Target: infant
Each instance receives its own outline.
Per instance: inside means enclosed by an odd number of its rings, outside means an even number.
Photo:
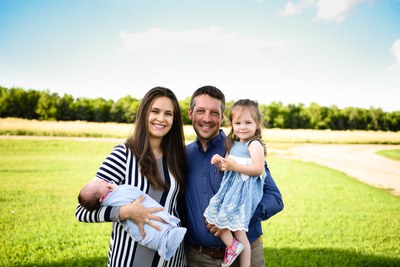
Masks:
[[[160,231],[147,224],[144,225],[145,235],[145,239],[141,235],[138,226],[129,220],[121,222],[124,228],[131,236],[133,240],[144,246],[157,251],[160,256],[168,260],[173,256],[183,239],[187,229],[183,227],[178,226],[180,220],[163,209],[162,211],[153,213],[164,220],[164,222],[154,221],[161,229]],[[159,203],[136,187],[129,185],[117,185],[98,178],[96,178],[86,184],[79,193],[78,200],[81,205],[88,210],[93,210],[98,209],[101,205],[106,206],[120,206],[130,203],[143,195],[146,196],[142,204],[145,208],[162,207]]]

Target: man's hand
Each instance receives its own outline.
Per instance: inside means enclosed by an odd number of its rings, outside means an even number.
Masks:
[[[207,222],[209,221],[205,220],[205,222],[207,225],[208,230],[217,237],[220,237],[223,232],[228,231],[228,229],[221,229],[214,225]]]

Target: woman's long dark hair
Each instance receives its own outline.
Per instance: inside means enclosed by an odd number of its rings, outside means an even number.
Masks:
[[[174,106],[173,115],[173,123],[171,129],[163,138],[161,145],[162,151],[169,170],[175,178],[180,187],[180,193],[182,194],[184,190],[184,183],[187,171],[185,143],[182,116],[178,101],[175,95],[170,89],[162,87],[155,87],[148,91],[141,101],[137,113],[134,131],[127,140],[127,146],[135,156],[140,167],[141,173],[146,177],[148,181],[154,189],[168,189],[168,185],[162,180],[158,171],[157,162],[150,145],[150,135],[148,129],[148,118],[150,110],[155,100],[159,97],[168,97],[172,102]]]

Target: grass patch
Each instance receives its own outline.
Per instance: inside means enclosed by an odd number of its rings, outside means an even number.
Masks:
[[[381,150],[376,153],[382,156],[387,157],[387,158],[395,160],[400,161],[400,149],[396,149],[392,150]]]
[[[269,160],[271,171],[284,197],[285,209],[263,225],[264,235],[264,249],[266,257],[267,266],[398,266],[400,262],[400,250],[398,233],[400,233],[400,198],[392,195],[388,192],[369,186],[338,171],[323,167],[313,163],[306,163],[299,161],[273,158]]]
[[[3,191],[0,197],[0,229],[1,233],[0,266],[106,266],[111,223],[89,224],[77,222],[74,213],[77,203],[77,195],[82,186],[93,177],[101,163],[116,143],[95,141],[47,140],[22,140],[0,139],[0,181]],[[400,198],[389,193],[366,185],[339,172],[310,163],[268,156],[268,160],[271,171],[284,197],[285,210],[263,223],[264,237],[264,249],[267,266],[400,266],[400,248],[399,244],[400,222]]]
[[[111,224],[88,224],[78,223],[74,216],[74,211],[77,204],[77,194],[84,183],[91,179],[104,158],[112,147],[112,143],[104,142],[57,141],[47,140],[42,141],[28,140],[15,141],[10,140],[0,140],[0,181],[3,193],[0,197],[0,217],[1,233],[0,266],[97,266],[105,266]]]

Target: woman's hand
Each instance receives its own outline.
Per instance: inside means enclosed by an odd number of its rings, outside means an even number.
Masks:
[[[131,203],[123,206],[121,206],[119,216],[121,221],[126,220],[130,220],[138,226],[141,234],[142,238],[146,238],[145,237],[144,225],[147,224],[152,227],[160,231],[161,229],[154,221],[165,222],[158,216],[153,214],[153,213],[164,210],[163,208],[159,207],[149,208],[145,208],[142,203],[146,196],[142,194],[142,196]]]

